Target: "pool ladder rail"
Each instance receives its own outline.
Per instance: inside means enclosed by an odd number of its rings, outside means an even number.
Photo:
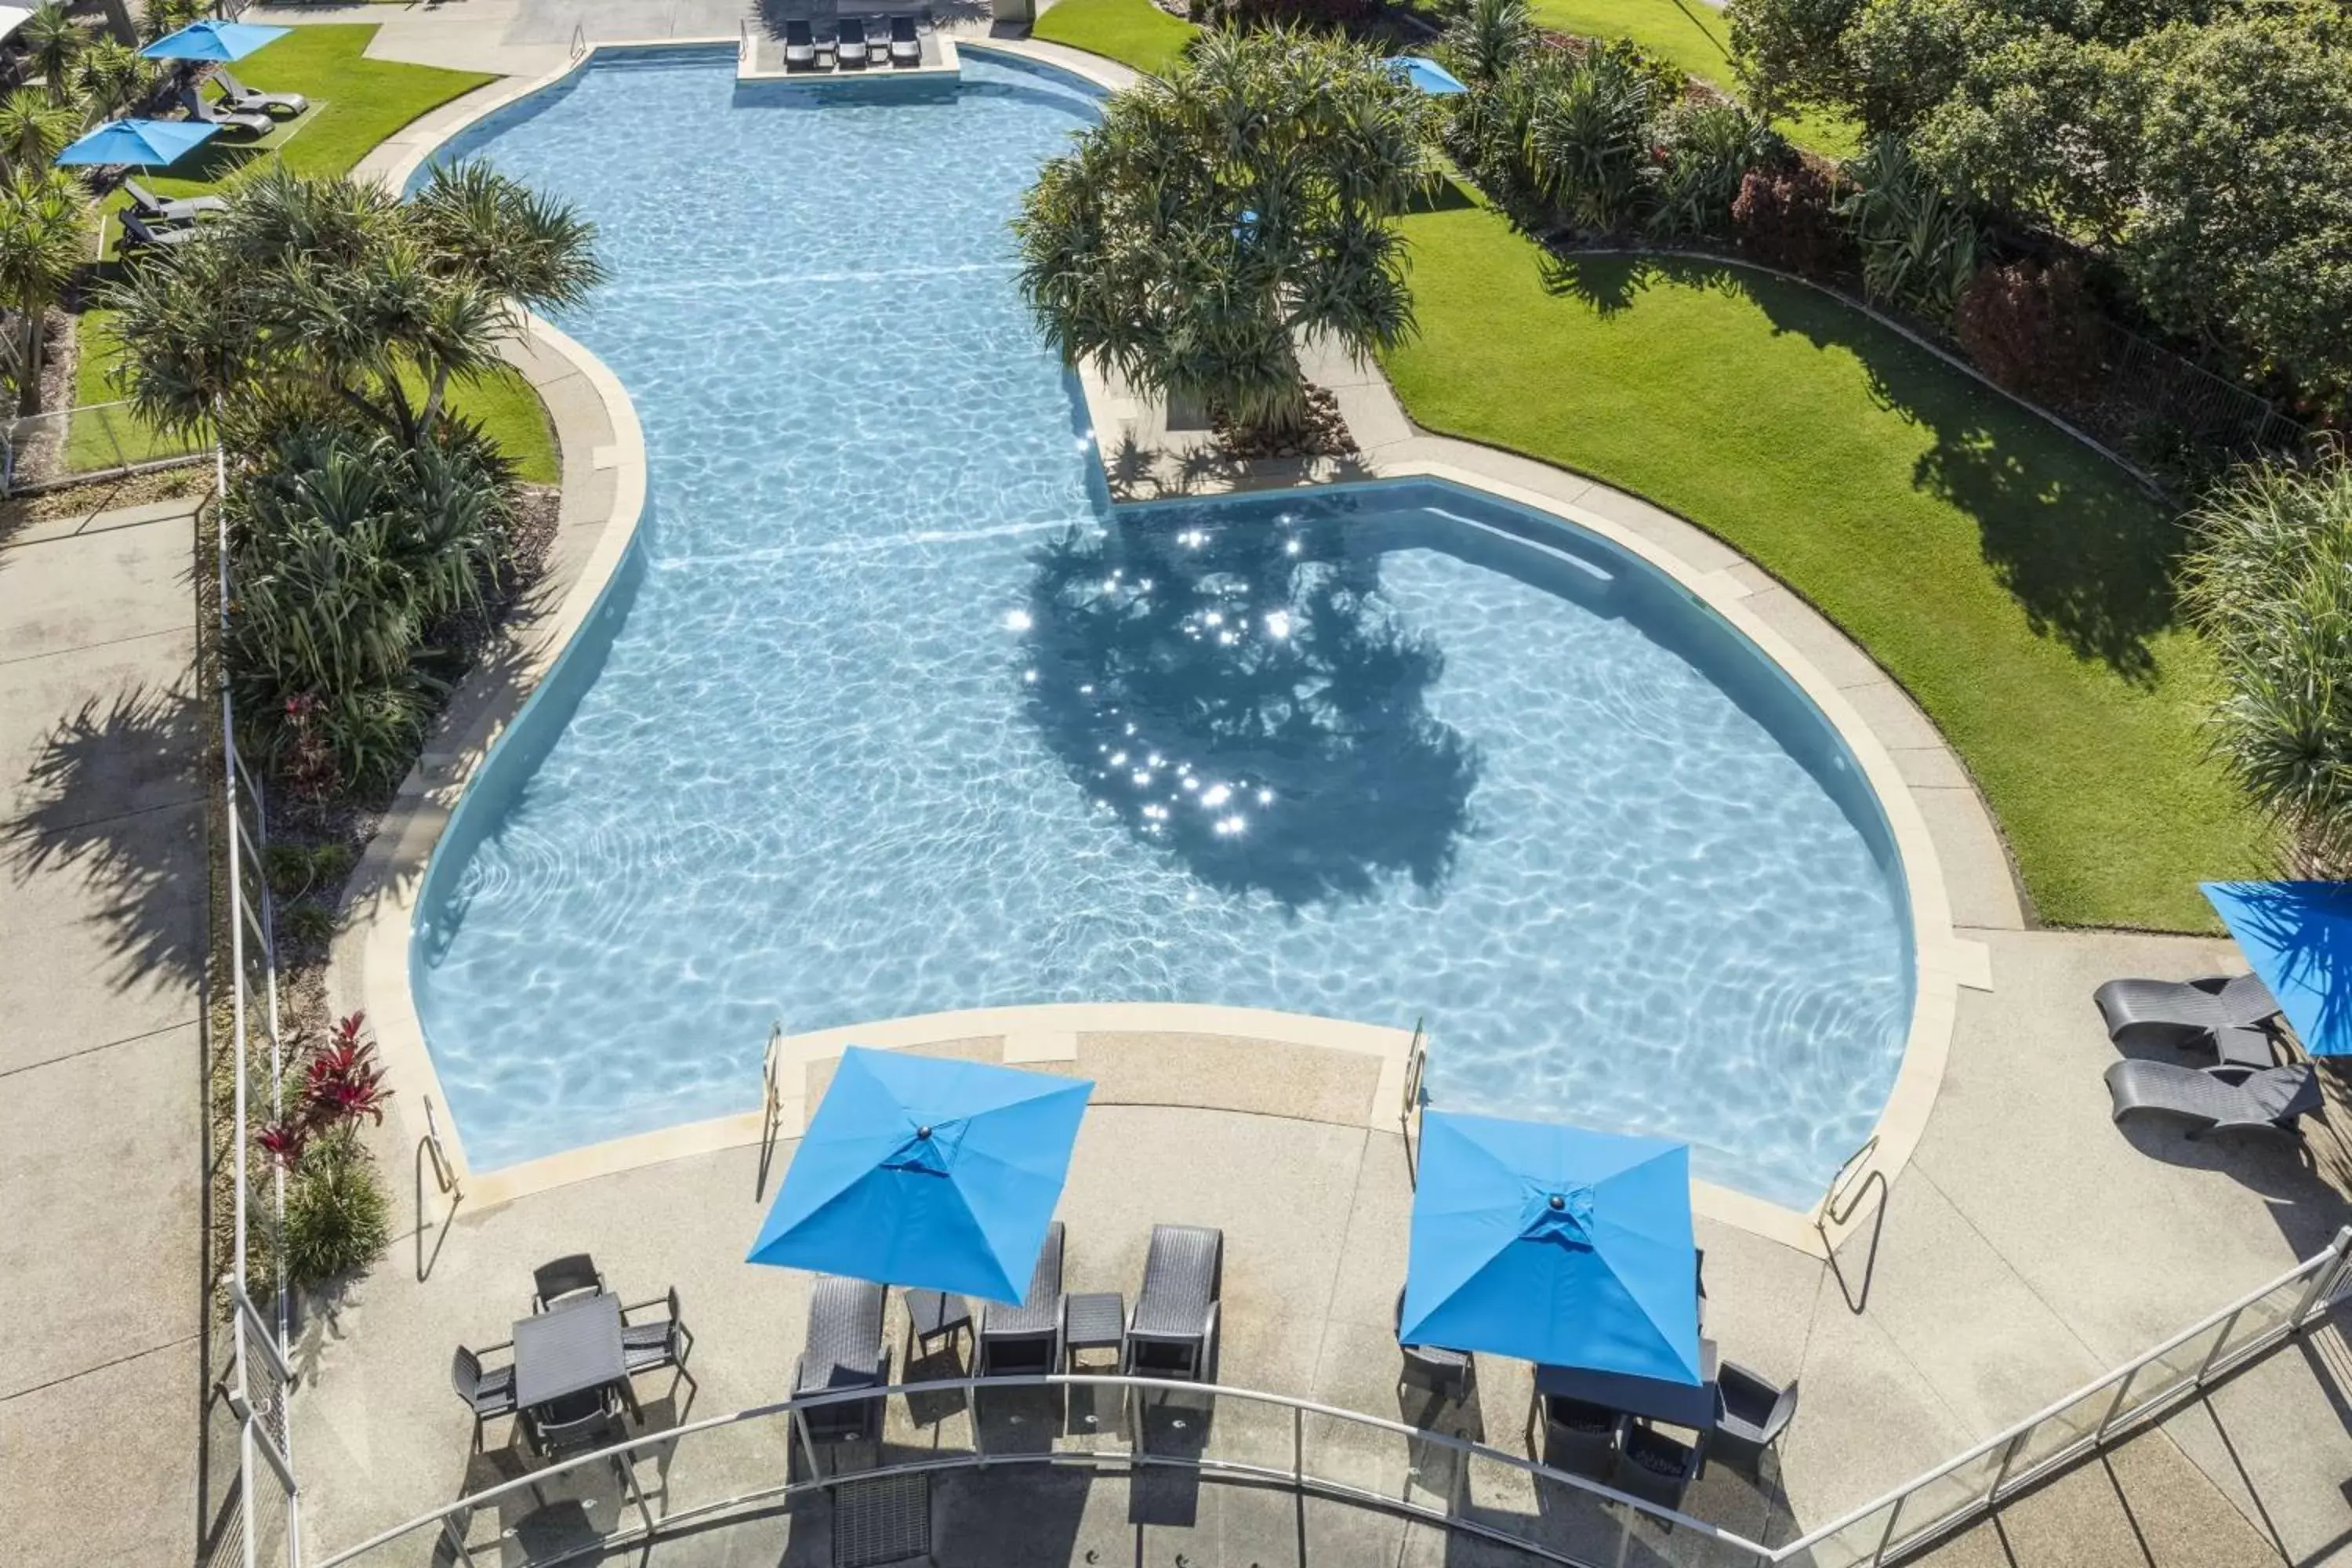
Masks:
[[[1880,1142],[1875,1132],[1840,1165],[1812,1218],[1829,1267],[1836,1277],[1849,1310],[1858,1315],[1864,1310],[1891,1192],[1885,1170],[1869,1163]],[[1832,1237],[1832,1226],[1845,1235],[1865,1202],[1874,1191],[1879,1200],[1873,1212],[1873,1222],[1859,1291],[1849,1284],[1836,1249],[1843,1237]]]

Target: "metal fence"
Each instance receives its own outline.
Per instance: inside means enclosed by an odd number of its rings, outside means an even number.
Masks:
[[[257,1106],[273,1119],[279,1113],[286,1058],[281,1028],[272,898],[266,873],[268,826],[265,795],[238,752],[233,703],[224,684],[220,698],[227,947],[231,1089],[232,1244],[222,1283],[232,1321],[230,1361],[223,1389],[238,1426],[236,1488],[245,1568],[278,1557],[292,1568],[300,1563],[299,1502],[293,1468],[288,1300],[283,1272],[284,1173],[275,1160],[257,1173],[252,1161]],[[225,460],[215,449],[216,571],[222,627],[225,631],[231,587]],[[267,1313],[252,1299],[256,1262],[266,1273]]]
[[[159,430],[138,419],[126,401],[43,412],[0,422],[0,495],[13,495],[199,461],[212,450],[209,437],[183,436]]]
[[[2171,443],[2181,448],[2241,458],[2276,453],[2304,456],[2314,440],[2310,430],[2252,392],[2110,321],[2107,325],[2103,359],[2105,368],[2103,405],[2127,427],[2116,434],[2139,447]]]
[[[2153,1422],[2325,1317],[2352,1274],[2352,1227],[2320,1254],[2032,1416],[1863,1507],[1779,1548],[1467,1438],[1265,1391],[1105,1375],[961,1378],[809,1396],[654,1431],[476,1492],[325,1559],[320,1567],[428,1561],[541,1565],[637,1548],[651,1561],[664,1539],[681,1537],[707,1552],[711,1529],[767,1518],[795,1498],[831,1485],[840,1500],[857,1482],[1028,1465],[1090,1468],[1131,1477],[1158,1468],[1286,1487],[1390,1512],[1516,1548],[1534,1560],[1579,1567],[1641,1560],[1663,1568],[1731,1568],[1796,1563],[1810,1568],[1876,1568],[1924,1549],[2005,1500]],[[840,1445],[815,1441],[813,1411],[896,1399],[932,1413],[907,1440]],[[1001,1495],[1014,1529],[1027,1502],[1017,1490]]]

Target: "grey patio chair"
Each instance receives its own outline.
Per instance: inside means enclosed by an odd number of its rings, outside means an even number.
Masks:
[[[917,30],[917,18],[912,15],[900,14],[891,16],[888,20],[889,30],[887,54],[888,62],[894,66],[919,66],[921,61],[921,47]]]
[[[889,1381],[889,1352],[882,1336],[887,1291],[881,1284],[822,1274],[812,1284],[805,1349],[794,1363],[792,1390],[794,1396],[849,1388],[886,1386]],[[881,1399],[845,1401],[814,1407],[804,1413],[806,1428],[812,1442],[880,1441],[883,1410]]]
[[[512,1364],[486,1370],[478,1353],[461,1345],[455,1352],[451,1366],[451,1383],[459,1398],[468,1406],[474,1420],[472,1448],[476,1453],[482,1449],[484,1426],[489,1419],[516,1415],[515,1373]]]
[[[1428,1345],[1407,1343],[1401,1338],[1405,1290],[1401,1287],[1396,1300],[1395,1321],[1403,1363],[1401,1384],[1415,1384],[1449,1401],[1465,1401],[1474,1374],[1474,1363],[1471,1352]]]
[[[1125,1374],[1206,1381],[1214,1363],[1222,1281],[1222,1231],[1212,1227],[1157,1225],[1150,1238],[1141,1289],[1129,1317],[1122,1352],[1122,1371]]]
[[[1618,1490],[1668,1509],[1679,1510],[1689,1485],[1703,1472],[1704,1444],[1685,1444],[1656,1431],[1639,1420],[1627,1420],[1622,1428],[1615,1463],[1608,1483]]]
[[[205,100],[200,90],[192,84],[183,83],[179,92],[179,101],[192,121],[257,135],[267,135],[277,123],[268,114],[220,108]]]
[[[542,1312],[561,1301],[572,1297],[604,1293],[606,1286],[590,1254],[582,1253],[561,1257],[533,1269],[534,1290],[532,1308],[534,1314]]]
[[[622,1308],[622,1335],[625,1370],[632,1376],[667,1367],[675,1370],[676,1378],[699,1389],[686,1364],[694,1339],[683,1322],[677,1291],[673,1285],[664,1296]],[[631,1323],[630,1314],[649,1311],[657,1307],[666,1309],[667,1316],[654,1321]]]
[[[188,242],[198,236],[194,226],[152,228],[133,211],[126,208],[115,214],[124,230],[119,249],[122,253],[160,250]]]
[[[1057,1372],[1062,1366],[1060,1327],[1062,1321],[1064,1226],[1060,1220],[1050,1224],[1021,1304],[1015,1307],[983,1301],[976,1327],[975,1375],[982,1376]]]
[[[2098,987],[2094,997],[2111,1038],[2118,1046],[2169,1045],[2182,1048],[2200,1045],[2224,1029],[2252,1027],[2276,1016],[2279,1005],[2264,983],[2255,975],[2213,976],[2185,982],[2129,978],[2111,980]]]
[[[614,1399],[609,1388],[581,1392],[531,1409],[523,1417],[524,1429],[533,1449],[550,1461],[569,1453],[600,1447],[608,1438],[618,1442],[625,1434],[616,1416]]]
[[[242,112],[258,112],[274,115],[282,112],[289,117],[298,116],[309,107],[307,98],[300,93],[264,91],[247,87],[224,66],[215,66],[211,75],[223,89],[223,103],[230,110]]]
[[[1564,1395],[1537,1394],[1531,1405],[1528,1436],[1530,1457],[1552,1468],[1606,1481],[1614,1468],[1623,1415],[1606,1406]],[[1540,1422],[1540,1439],[1536,1429]]]
[[[225,198],[214,195],[178,199],[159,198],[131,177],[122,180],[122,188],[131,197],[141,218],[149,223],[173,223],[195,220],[206,213],[227,210],[228,205]]]
[[[2161,1061],[2127,1058],[2110,1066],[2105,1075],[2116,1122],[2135,1112],[2164,1110],[2196,1122],[2187,1135],[2193,1139],[2212,1132],[2246,1129],[2278,1131],[2299,1137],[2299,1119],[2320,1110],[2324,1100],[2314,1065],[2306,1061],[2254,1070],[2242,1068],[2196,1068]]]
[[[1727,1361],[1717,1364],[1718,1412],[1717,1425],[1709,1442],[1710,1454],[1744,1468],[1759,1479],[1763,1453],[1774,1445],[1793,1416],[1799,1401],[1796,1383],[1782,1389],[1749,1369]]]
[[[852,16],[840,17],[836,24],[835,47],[837,67],[844,69],[863,69],[867,60],[867,42],[863,17]]]

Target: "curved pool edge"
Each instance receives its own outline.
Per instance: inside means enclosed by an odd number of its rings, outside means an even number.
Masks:
[[[635,540],[646,497],[648,458],[629,394],[597,357],[550,323],[532,316],[518,363],[547,404],[565,458],[558,538],[588,541],[580,567],[550,610],[512,629],[508,655],[472,670],[376,829],[348,886],[326,981],[329,996],[368,1016],[394,1094],[394,1118],[410,1148],[435,1130],[470,1206],[488,1206],[621,1170],[761,1142],[768,1114],[759,1110],[604,1142],[485,1173],[471,1172],[422,1032],[409,972],[414,918],[430,861],[482,764],[562,660],[612,588]],[[1913,1018],[1895,1085],[1874,1125],[1874,1167],[1893,1180],[1919,1142],[1941,1082],[1964,976],[1981,974],[1985,956],[1956,935],[1940,860],[1917,802],[1870,721],[1806,654],[1741,604],[1749,591],[1726,569],[1706,570],[1590,508],[1477,471],[1479,447],[1421,434],[1370,455],[1378,479],[1436,479],[1551,515],[1628,551],[1692,593],[1799,686],[1855,759],[1886,820],[1902,868],[1916,956]],[[997,1046],[999,1059],[1041,1066],[1075,1058],[1053,1053],[1082,1035],[1161,1037],[1293,1047],[1273,1081],[1317,1075],[1316,1057],[1373,1058],[1379,1077],[1368,1110],[1306,1118],[1393,1133],[1400,1130],[1408,1033],[1394,1028],[1279,1011],[1179,1003],[1057,1004],[926,1014],[783,1037],[784,1054],[806,1073],[854,1042],[881,1048]],[[443,143],[484,118],[570,77],[601,51],[735,42],[719,38],[599,42],[542,77],[501,79],[419,121],[370,154],[359,170],[398,191]],[[1823,1256],[1817,1215],[1695,1178],[1696,1213],[1814,1256]],[[961,47],[1016,57],[1116,89],[1133,73],[1049,44],[958,40]],[[1218,1099],[1227,1080],[1176,1066],[1177,1097],[1118,1101],[1297,1117],[1301,1112]],[[784,1137],[796,1133],[801,1098],[786,1093]],[[1530,464],[1589,491],[1609,489],[1567,472]],[[557,399],[547,394],[577,375],[582,386]]]

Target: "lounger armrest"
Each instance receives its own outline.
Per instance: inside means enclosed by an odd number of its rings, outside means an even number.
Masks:
[[[1199,1381],[1205,1383],[1213,1381],[1210,1374],[1217,1352],[1220,1320],[1219,1303],[1213,1300],[1207,1310],[1202,1333],[1199,1368]]]
[[[2186,1136],[2189,1141],[2198,1141],[2216,1133],[2241,1131],[2259,1131],[2297,1138],[2301,1134],[2291,1123],[2285,1124],[2269,1118],[2252,1117],[2218,1120],[2210,1124],[2193,1127],[2187,1131]]]

